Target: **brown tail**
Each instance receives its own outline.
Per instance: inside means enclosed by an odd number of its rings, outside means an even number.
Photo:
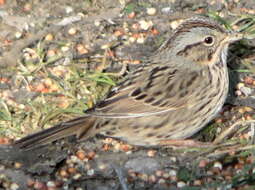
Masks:
[[[87,131],[94,125],[95,119],[95,118],[84,116],[85,117],[80,117],[69,121],[58,124],[50,128],[25,137],[15,142],[14,142],[13,146],[24,149],[32,148],[41,145],[47,144],[56,140],[69,136],[75,135],[79,138],[83,138],[84,136],[88,136]]]

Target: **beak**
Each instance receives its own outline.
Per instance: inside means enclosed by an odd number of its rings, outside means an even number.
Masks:
[[[226,39],[227,42],[230,43],[240,40],[246,37],[245,36],[243,33],[232,33],[230,34],[229,35]]]

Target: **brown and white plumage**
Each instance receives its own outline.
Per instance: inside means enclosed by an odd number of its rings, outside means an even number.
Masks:
[[[66,136],[75,135],[80,139],[86,139],[98,133],[108,136],[119,138],[126,141],[131,144],[147,146],[160,144],[160,141],[168,139],[184,139],[191,136],[206,125],[219,111],[224,103],[228,90],[228,76],[226,62],[228,44],[241,38],[240,34],[230,34],[217,24],[208,19],[198,17],[190,19],[184,22],[163,45],[156,53],[149,58],[149,61],[142,65],[114,88],[111,91],[107,97],[93,108],[87,111],[85,116],[66,122],[60,123],[54,127],[27,137],[15,142],[15,146],[25,148],[50,142]]]

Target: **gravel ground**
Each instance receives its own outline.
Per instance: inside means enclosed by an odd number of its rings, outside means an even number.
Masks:
[[[91,107],[106,94],[109,89],[130,70],[134,69],[158,48],[182,20],[198,14],[210,16],[223,23],[227,22],[235,31],[247,24],[255,25],[255,0],[236,0],[230,1],[212,0],[166,0],[162,1],[88,0],[52,0],[44,1],[32,0],[28,1],[0,0],[0,145],[0,189],[50,189],[68,189],[72,190],[89,189],[103,190],[114,189],[203,189],[255,189],[254,148],[255,70],[255,40],[242,41],[232,45],[230,50],[229,63],[231,86],[227,102],[219,116],[205,129],[194,136],[197,140],[209,142],[218,141],[218,145],[210,148],[160,147],[145,148],[132,146],[114,139],[97,136],[85,142],[77,143],[72,137],[40,148],[24,151],[17,150],[7,144],[28,134],[82,114],[84,110]]]

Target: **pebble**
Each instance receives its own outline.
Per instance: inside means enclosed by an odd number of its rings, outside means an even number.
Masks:
[[[85,152],[81,150],[76,152],[76,155],[80,160],[84,160],[86,156]]]
[[[65,12],[68,14],[72,12],[73,12],[73,8],[69,6],[68,5],[65,9]]]
[[[136,15],[136,13],[134,12],[132,12],[128,14],[128,18],[131,19],[133,19]]]
[[[177,174],[178,173],[174,170],[169,170],[169,175],[172,176],[176,176]]]
[[[95,172],[93,169],[91,169],[87,171],[87,175],[92,176],[96,173]]]
[[[78,180],[82,175],[79,173],[78,173],[74,175],[73,178],[74,180]]]
[[[87,48],[84,48],[86,47],[82,44],[77,44],[76,46],[76,50],[77,50],[79,54],[87,54],[89,52]]]
[[[157,151],[153,150],[149,150],[147,153],[148,157],[154,157],[155,156]]]
[[[252,91],[252,89],[248,87],[241,87],[240,90],[245,96],[247,96],[251,95]]]
[[[46,185],[48,186],[46,187],[56,187],[55,183],[52,181],[48,181]]]
[[[208,164],[207,160],[200,160],[199,165],[197,165],[201,168],[207,167],[205,166]]]
[[[213,167],[218,168],[219,168],[221,171],[223,167],[221,163],[219,162],[215,162],[213,166]]]
[[[165,179],[160,178],[158,181],[159,184],[165,184],[166,183]]]
[[[145,38],[142,36],[138,38],[137,39],[137,43],[139,44],[143,44],[145,42]]]
[[[165,7],[161,9],[161,12],[165,14],[168,14],[172,12],[171,7]]]
[[[181,23],[183,20],[175,20],[177,21],[173,21],[170,23],[170,27],[173,29],[176,29]]]
[[[56,51],[54,50],[48,50],[47,53],[47,57],[51,57],[56,56]]]
[[[98,27],[99,25],[100,27],[101,23],[99,20],[95,20],[94,25]]]
[[[139,23],[142,30],[148,30],[151,26],[152,28],[153,24],[152,21],[150,21],[140,20]]]
[[[237,89],[239,89],[239,90],[246,85],[243,84],[245,83],[238,83],[237,85]]]
[[[75,28],[71,28],[68,30],[68,34],[73,35],[75,35],[77,33],[77,29]]]
[[[156,8],[152,8],[154,7],[150,8],[147,8],[147,11],[146,11],[148,15],[152,16],[156,14],[157,11]]]
[[[62,46],[61,49],[61,51],[66,52],[70,49],[69,48],[68,46]]]
[[[130,37],[128,40],[129,42],[134,43],[136,40],[136,38],[134,37]]]
[[[46,35],[45,38],[46,41],[52,41],[54,37],[53,35],[49,33],[49,34]]]
[[[10,190],[15,190],[19,189],[19,187],[16,183],[12,183],[10,186]]]
[[[186,186],[186,183],[182,181],[179,181],[177,184],[178,189],[179,188],[182,188]]]
[[[15,35],[16,39],[20,39],[22,37],[22,33],[20,32],[16,32]]]

